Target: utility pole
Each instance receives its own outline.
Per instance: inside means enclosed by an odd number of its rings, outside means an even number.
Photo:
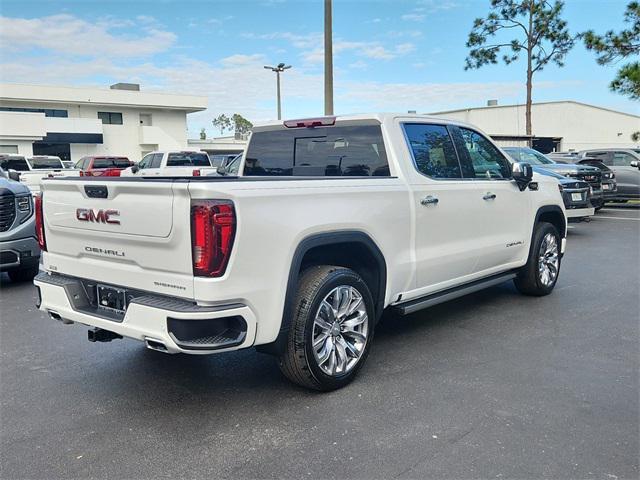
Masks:
[[[332,0],[324,0],[324,55],[325,59],[324,78],[324,94],[325,106],[324,104],[325,115],[334,115],[333,94],[333,56],[332,33]]]
[[[264,66],[264,68],[272,71],[276,73],[277,79],[277,116],[278,120],[281,120],[282,113],[281,110],[281,89],[280,74],[286,70],[291,68],[291,65],[285,65],[285,63],[281,63],[274,67],[270,66]]]

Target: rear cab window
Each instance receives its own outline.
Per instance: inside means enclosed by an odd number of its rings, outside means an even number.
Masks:
[[[129,161],[123,158],[95,158],[93,164],[93,168],[96,169],[119,168],[126,168],[130,166]]]
[[[62,164],[61,160],[53,158],[31,158],[28,160],[33,170],[34,169],[60,169],[64,168]]]
[[[6,171],[10,170],[21,171],[29,171],[30,169],[25,158],[2,158],[0,161],[0,167]]]
[[[195,167],[211,167],[211,162],[208,155],[206,153],[196,152],[173,152],[168,155],[167,163],[167,167],[178,167],[182,166]]]
[[[380,125],[339,125],[326,127],[300,128],[253,132],[245,160],[244,176],[311,176],[315,177],[366,176],[390,176],[389,167]]]

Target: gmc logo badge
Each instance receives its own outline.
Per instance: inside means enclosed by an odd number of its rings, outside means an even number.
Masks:
[[[98,223],[114,224],[119,225],[121,220],[117,219],[112,218],[117,217],[121,214],[118,210],[109,209],[105,210],[98,210],[82,208],[78,208],[76,211],[76,216],[77,220]]]

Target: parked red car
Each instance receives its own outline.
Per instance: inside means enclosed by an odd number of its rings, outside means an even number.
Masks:
[[[80,176],[120,176],[120,172],[134,164],[127,157],[113,156],[87,156],[82,158],[76,163],[75,168],[80,170]]]

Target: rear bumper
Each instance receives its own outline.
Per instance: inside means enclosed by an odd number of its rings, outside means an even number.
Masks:
[[[591,207],[585,208],[566,209],[566,215],[567,219],[577,219],[592,216],[595,214],[595,208]]]
[[[146,342],[163,345],[168,353],[208,354],[241,349],[253,346],[256,330],[256,317],[247,305],[235,304],[212,306],[200,306],[170,297],[149,294],[134,298],[129,304],[123,318],[117,319],[109,318],[108,314],[102,315],[94,310],[83,301],[84,290],[79,279],[60,275],[51,275],[43,272],[36,277],[34,282],[39,292],[39,309],[48,313],[54,318],[98,328],[112,332],[122,336]],[[202,327],[215,322],[226,323],[228,319],[243,324],[243,334],[237,336],[237,342],[228,342],[223,346],[212,346],[202,342],[202,338],[185,339],[185,324],[193,326],[193,331],[202,331]],[[178,324],[181,330],[172,332],[170,325]],[[213,340],[214,334],[206,336]]]

